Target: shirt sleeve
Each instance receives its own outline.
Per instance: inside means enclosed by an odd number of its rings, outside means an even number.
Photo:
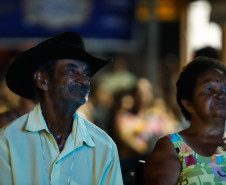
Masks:
[[[103,180],[101,184],[104,185],[123,185],[122,175],[121,170],[119,159],[117,147],[116,147],[115,143],[113,143],[112,152],[112,159],[107,168],[104,175]]]
[[[10,159],[9,155],[10,155],[7,139],[0,135],[0,184],[3,185],[12,185],[12,174],[11,170]]]

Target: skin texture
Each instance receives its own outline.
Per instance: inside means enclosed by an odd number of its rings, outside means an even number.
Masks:
[[[76,60],[68,59],[62,59],[57,61],[53,78],[51,78],[46,74],[40,71],[36,71],[34,76],[36,84],[42,91],[42,98],[40,102],[44,118],[50,131],[53,135],[58,145],[60,151],[62,150],[67,138],[71,131],[73,120],[73,115],[79,107],[87,102],[90,89],[90,69],[88,65],[84,62]]]
[[[213,154],[217,153],[217,149],[220,147],[225,148],[223,140],[223,136],[225,127],[226,113],[226,76],[220,71],[216,69],[212,69],[205,72],[200,75],[197,80],[196,86],[194,90],[193,97],[191,101],[185,100],[186,99],[181,100],[186,109],[191,113],[191,122],[189,128],[178,133],[183,137],[183,138],[188,145],[197,153],[204,156],[210,156]],[[144,184],[147,185],[155,184],[156,185],[171,185],[176,184],[179,177],[181,171],[181,167],[179,159],[174,147],[169,138],[163,137],[157,142],[155,147],[152,153],[148,158],[145,165],[144,174]]]

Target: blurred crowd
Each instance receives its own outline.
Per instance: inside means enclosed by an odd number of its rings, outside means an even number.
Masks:
[[[141,77],[139,78],[129,71],[125,58],[121,57],[118,57],[113,64],[110,70],[106,71],[97,79],[90,95],[88,103],[84,105],[80,108],[80,114],[83,114],[88,120],[92,121],[101,128],[105,130],[113,139],[117,143],[120,158],[125,158],[145,155],[151,151],[156,140],[162,135],[174,132],[181,128],[180,120],[175,116],[173,111],[169,108],[163,98],[159,97],[155,97],[154,88],[148,79]]]

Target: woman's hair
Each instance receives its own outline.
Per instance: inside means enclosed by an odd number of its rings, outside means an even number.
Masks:
[[[46,63],[40,66],[36,71],[38,70],[42,72],[47,74],[50,79],[52,80],[54,76],[55,68],[57,60],[53,60],[55,61],[49,61]],[[33,86],[34,96],[35,94],[34,98],[34,102],[36,103],[40,102],[42,94],[41,91],[42,90],[38,87],[37,86],[34,79],[33,80]]]
[[[192,100],[194,91],[197,81],[197,80],[202,73],[212,69],[218,69],[224,73],[226,76],[226,68],[223,62],[217,60],[212,58],[204,57],[197,57],[187,65],[184,67],[182,71],[176,84],[177,92],[177,102],[180,108],[183,115],[184,115],[185,119],[190,121],[191,119],[191,115],[186,109],[183,105],[181,101],[183,99],[190,101]]]

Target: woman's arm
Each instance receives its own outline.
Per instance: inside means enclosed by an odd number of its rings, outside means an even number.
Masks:
[[[163,137],[163,138],[159,139],[154,148],[153,151],[148,157],[145,164],[144,171],[144,184],[147,185],[173,185],[177,184],[178,179],[180,175],[181,169],[181,163],[179,159],[178,155],[173,144],[167,136]]]

